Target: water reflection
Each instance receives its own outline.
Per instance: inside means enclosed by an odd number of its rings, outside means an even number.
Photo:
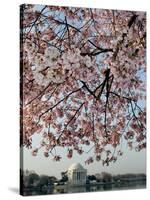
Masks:
[[[89,192],[102,191],[115,190],[132,189],[141,189],[146,187],[146,181],[144,180],[142,181],[134,181],[119,183],[112,183],[93,185],[89,185],[77,187],[71,187],[67,185],[56,186],[52,186],[47,189],[34,189],[34,191],[29,189],[24,191],[24,194],[25,196],[30,195],[36,195],[53,194],[70,193],[74,193]]]

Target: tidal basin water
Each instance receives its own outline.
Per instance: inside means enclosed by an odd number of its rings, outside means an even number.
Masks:
[[[120,190],[137,189],[142,189],[146,188],[146,180],[141,180],[143,181],[135,181],[120,183],[110,183],[100,184],[88,185],[88,184],[84,186],[77,186],[71,187],[68,185],[50,186],[49,188],[45,189],[32,189],[24,190],[24,196],[33,195],[55,194],[70,193],[77,193],[90,192],[105,191]]]

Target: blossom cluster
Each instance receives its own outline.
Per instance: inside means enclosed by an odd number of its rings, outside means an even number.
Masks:
[[[81,55],[81,52],[79,48],[74,48],[72,45],[72,48],[62,54],[60,52],[56,47],[50,47],[46,48],[43,54],[37,52],[34,45],[26,42],[25,49],[28,55],[28,60],[30,61],[32,73],[35,80],[37,84],[44,86],[46,86],[51,83],[63,83],[67,78],[71,78],[76,80],[80,79],[83,80],[87,79],[89,80],[92,78],[91,73],[91,71],[93,75],[95,68],[92,66],[94,65],[92,60],[88,55],[84,56]]]
[[[89,9],[62,8],[48,7],[41,9],[41,14],[39,11],[33,15],[32,7],[29,7],[25,13],[23,33],[24,37],[23,46],[23,84],[24,91],[23,110],[23,124],[24,128],[23,135],[23,143],[29,148],[32,144],[31,138],[36,133],[42,134],[42,140],[39,147],[45,149],[44,154],[45,157],[53,156],[53,160],[60,161],[63,157],[57,154],[57,147],[67,147],[66,157],[70,159],[74,156],[74,151],[80,155],[90,152],[90,155],[84,163],[88,164],[99,161],[108,166],[110,162],[115,162],[118,156],[122,156],[122,140],[123,138],[130,148],[138,147],[137,151],[146,147],[146,130],[145,126],[146,122],[145,97],[145,44],[146,38],[145,13],[135,12],[105,10]],[[32,153],[35,157],[38,152],[38,148],[35,148]]]

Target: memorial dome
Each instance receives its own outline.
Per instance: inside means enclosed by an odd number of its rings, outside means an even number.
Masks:
[[[75,163],[71,165],[68,170],[85,170],[81,164],[79,163]]]

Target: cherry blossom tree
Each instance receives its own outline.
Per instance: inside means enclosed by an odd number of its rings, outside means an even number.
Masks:
[[[87,155],[86,164],[98,161],[108,166],[110,162],[115,162],[119,156],[122,156],[122,143],[126,143],[129,148],[138,151],[143,150],[146,146],[146,107],[145,109],[146,83],[145,77],[146,71],[146,12],[141,12],[113,10],[82,8],[28,5],[21,6],[21,22],[20,26],[21,32],[21,82],[21,145],[32,149],[32,155],[37,155],[39,149],[43,148],[45,157],[51,157],[56,161],[61,160],[62,156],[58,154],[57,149],[59,147],[66,148],[66,157],[71,158],[75,152]],[[42,135],[40,143],[34,150],[32,147],[32,137],[38,133]],[[85,151],[85,148],[89,147],[89,151]]]

